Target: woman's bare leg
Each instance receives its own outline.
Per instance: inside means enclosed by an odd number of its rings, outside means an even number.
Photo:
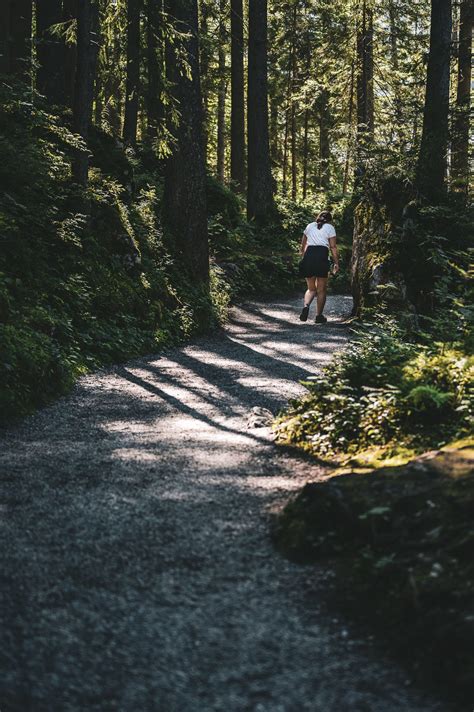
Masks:
[[[327,287],[328,278],[317,277],[317,316],[322,315],[326,301]]]
[[[317,290],[316,285],[316,278],[312,277],[306,279],[307,285],[307,289],[304,296],[304,306],[310,306],[316,295]]]

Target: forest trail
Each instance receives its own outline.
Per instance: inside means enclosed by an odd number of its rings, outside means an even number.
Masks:
[[[404,672],[352,633],[343,621],[332,619],[319,606],[328,573],[291,564],[273,551],[268,534],[268,508],[319,471],[299,458],[275,449],[268,428],[247,429],[248,414],[255,405],[276,411],[304,389],[297,382],[327,362],[348,337],[344,328],[334,323],[322,328],[298,322],[299,300],[283,300],[276,303],[253,303],[234,309],[227,329],[178,348],[82,378],[72,393],[2,435],[0,465],[4,477],[1,527],[4,641],[0,647],[2,711],[69,712],[209,712],[213,711],[312,712],[442,712],[448,708],[408,684]],[[350,310],[349,299],[331,296],[327,315],[336,321]]]

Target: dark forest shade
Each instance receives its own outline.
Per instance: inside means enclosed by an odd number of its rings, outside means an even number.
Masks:
[[[127,48],[125,109],[123,135],[124,141],[132,145],[136,144],[140,83],[140,18],[141,0],[128,0],[127,5]]]
[[[87,142],[91,111],[92,96],[91,91],[91,68],[92,64],[91,33],[92,21],[91,0],[80,0],[78,4],[77,27],[77,60],[74,96],[74,130]],[[88,175],[88,150],[76,150],[72,168],[73,176],[78,183],[86,186]]]
[[[453,189],[467,195],[469,186],[469,157],[470,109],[472,49],[472,33],[474,17],[474,0],[462,0],[460,11],[457,88],[456,105],[453,126],[452,153],[452,185]]]
[[[147,126],[147,132],[150,139],[156,138],[158,133],[158,128],[163,118],[163,106],[161,97],[163,85],[162,66],[164,60],[160,29],[162,4],[162,0],[147,0],[146,9],[146,55],[147,77],[148,80],[146,94]]]
[[[29,79],[31,64],[31,17],[32,5],[31,0],[4,0],[0,21],[3,21],[3,15],[5,12],[5,26],[1,29],[2,37],[2,48],[5,52],[5,59],[4,71],[21,79]],[[6,35],[3,42],[3,35],[4,31]]]
[[[249,0],[249,40],[248,63],[248,104],[247,108],[248,134],[248,175],[247,214],[249,219],[254,219],[261,224],[265,222],[274,214],[273,183],[271,172],[269,146],[268,113],[267,45],[267,0]]]
[[[164,199],[164,221],[178,247],[184,267],[188,270],[194,281],[208,282],[209,276],[209,263],[206,194],[206,174],[202,136],[203,129],[198,47],[198,17],[196,0],[168,0],[166,6],[169,16],[179,33],[177,40],[179,47],[167,45],[167,72],[173,97],[182,108],[178,126],[170,126],[175,140],[174,149],[166,164]],[[174,54],[176,50],[182,52],[191,69],[191,77],[180,71]]]
[[[72,43],[66,45],[64,49],[64,103],[71,107],[74,105],[74,90],[75,78],[76,56],[76,45]],[[78,0],[63,0],[63,22],[70,26],[75,20],[77,16],[78,4]]]
[[[430,42],[424,110],[422,138],[417,170],[417,187],[421,196],[431,202],[443,197],[446,187],[447,156],[448,144],[449,93],[450,81],[450,55],[452,24],[452,0],[431,0],[431,21]]]
[[[245,188],[245,120],[244,87],[244,66],[243,9],[242,0],[231,0],[231,180],[237,192],[243,192]]]
[[[52,27],[62,22],[63,18],[62,0],[37,0],[36,5],[37,61],[39,66],[37,71],[36,84],[38,92],[45,96],[50,104],[65,104],[64,68],[65,56],[65,44],[63,39],[52,32]]]

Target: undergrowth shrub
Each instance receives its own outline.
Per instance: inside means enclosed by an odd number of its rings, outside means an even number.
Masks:
[[[114,139],[96,128],[90,137],[93,154],[88,190],[85,195],[71,180],[70,164],[78,140],[67,128],[67,117],[58,117],[27,100],[16,88],[1,86],[0,91],[0,150],[2,154],[0,173],[0,421],[9,422],[12,417],[25,414],[69,388],[77,376],[86,371],[179,342],[192,335],[217,326],[225,317],[230,292],[222,270],[212,267],[210,291],[197,287],[175,264],[174,252],[165,244],[161,226],[162,164],[152,155],[126,150]],[[228,222],[234,224],[239,206],[235,203],[226,213]]]
[[[292,402],[288,410],[275,422],[278,441],[296,444],[320,456],[340,456],[357,453],[372,446],[398,445],[402,442],[420,450],[427,447],[442,446],[451,439],[467,434],[472,423],[474,364],[474,358],[466,356],[459,348],[448,348],[440,342],[426,346],[407,341],[404,332],[392,321],[385,319],[383,323],[374,324],[362,330],[343,352],[324,371],[305,383],[309,391],[308,395]]]

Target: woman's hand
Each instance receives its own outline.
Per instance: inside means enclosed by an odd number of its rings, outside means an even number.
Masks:
[[[339,263],[335,263],[333,266],[333,271],[332,269],[333,274],[337,274],[339,271],[340,270]]]

